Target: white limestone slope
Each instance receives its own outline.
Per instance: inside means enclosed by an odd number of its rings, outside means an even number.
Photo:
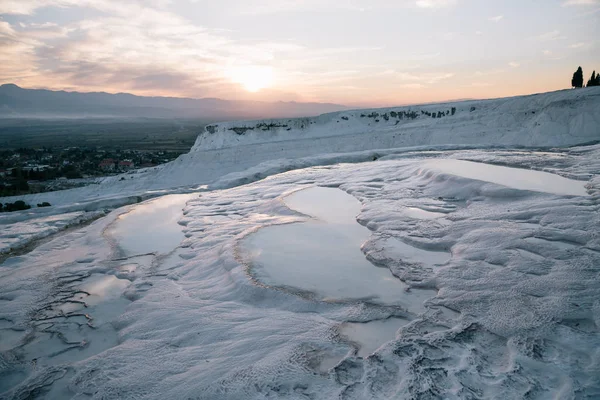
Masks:
[[[591,88],[584,90],[568,90],[537,95],[494,100],[460,102],[370,110],[345,111],[309,118],[230,122],[208,126],[199,136],[190,152],[164,167],[157,175],[155,182],[169,180],[172,184],[183,185],[203,183],[208,184],[226,174],[244,172],[249,168],[259,177],[300,167],[343,161],[361,161],[372,159],[374,149],[384,156],[386,150],[423,146],[431,148],[490,147],[560,147],[600,141],[600,88]],[[322,156],[325,154],[344,154],[364,152],[346,160]],[[439,112],[450,114],[437,119]],[[436,114],[436,119],[424,113]],[[246,176],[247,181],[253,181],[252,176]]]
[[[372,162],[315,167],[279,174],[249,185],[186,196],[168,196],[117,210],[87,226],[59,236],[27,253],[0,263],[0,399],[214,399],[218,400],[277,399],[596,399],[600,393],[600,193],[600,144],[557,152],[484,150],[417,152]],[[535,188],[523,183],[522,168],[553,169],[587,179],[569,183],[557,176],[537,180]],[[398,291],[376,279],[384,271],[391,280]],[[278,274],[275,264],[291,273]]]
[[[132,196],[153,194],[157,190],[184,188],[205,184],[221,187],[253,181],[275,173],[303,167],[341,162],[358,162],[416,147],[421,149],[511,147],[561,147],[600,141],[600,87],[582,90],[566,90],[542,94],[501,99],[471,101],[399,107],[383,109],[345,111],[308,118],[231,122],[212,125],[200,134],[190,152],[165,165],[120,176],[104,178],[99,184],[70,190],[19,197],[33,204],[46,201],[54,205],[68,205],[70,210],[87,209],[93,204],[101,206],[131,202]],[[2,202],[13,201],[17,198],[3,198]]]
[[[600,90],[592,88],[584,90],[569,90],[526,96],[489,100],[468,101],[376,109],[337,112],[310,118],[228,122],[209,126],[198,138],[191,153],[258,144],[295,141],[294,147],[308,147],[297,142],[299,141],[319,139],[319,143],[328,145],[320,149],[328,151],[354,151],[369,148],[384,148],[425,145],[462,144],[473,144],[523,146],[562,146],[579,144],[600,139],[598,128],[600,121]],[[334,139],[323,142],[323,138]],[[438,118],[440,111],[444,116]]]

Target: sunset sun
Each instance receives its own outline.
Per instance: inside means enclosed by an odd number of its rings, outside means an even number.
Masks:
[[[231,69],[230,71],[230,75],[233,82],[240,84],[249,92],[257,92],[263,89],[271,87],[273,83],[273,70],[271,67],[259,66],[244,66]]]

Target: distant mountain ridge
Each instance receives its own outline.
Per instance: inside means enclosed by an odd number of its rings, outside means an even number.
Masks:
[[[41,89],[25,89],[13,84],[0,85],[0,118],[53,118],[102,117],[165,118],[195,118],[216,120],[223,119],[254,118],[278,118],[310,116],[349,109],[343,105],[324,103],[274,102],[248,101],[234,101],[211,98],[198,99],[169,97],[147,97],[124,93],[113,94],[102,92],[92,92],[86,93],[78,92],[56,91]]]

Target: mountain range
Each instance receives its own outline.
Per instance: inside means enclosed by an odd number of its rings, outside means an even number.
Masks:
[[[103,92],[92,92],[86,93],[22,88],[14,84],[2,84],[0,88],[0,118],[94,118],[98,117],[131,118],[196,118],[213,120],[263,118],[285,118],[309,116],[348,109],[342,105],[325,103],[236,101],[213,98],[204,98],[200,99],[167,97],[146,97],[125,93],[112,94]]]

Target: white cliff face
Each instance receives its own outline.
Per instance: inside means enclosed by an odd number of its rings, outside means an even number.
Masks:
[[[310,118],[240,121],[209,125],[203,133],[199,135],[192,151],[212,150],[263,143],[298,141],[319,138],[335,138],[340,141],[357,139],[356,134],[364,139],[344,148],[351,151],[379,148],[428,145],[460,145],[557,146],[574,145],[598,139],[598,126],[600,122],[600,91],[596,87],[584,90],[568,90],[528,96],[479,101],[470,101],[363,110],[337,112]],[[324,151],[336,152],[335,141],[331,141],[332,148],[323,148]]]

